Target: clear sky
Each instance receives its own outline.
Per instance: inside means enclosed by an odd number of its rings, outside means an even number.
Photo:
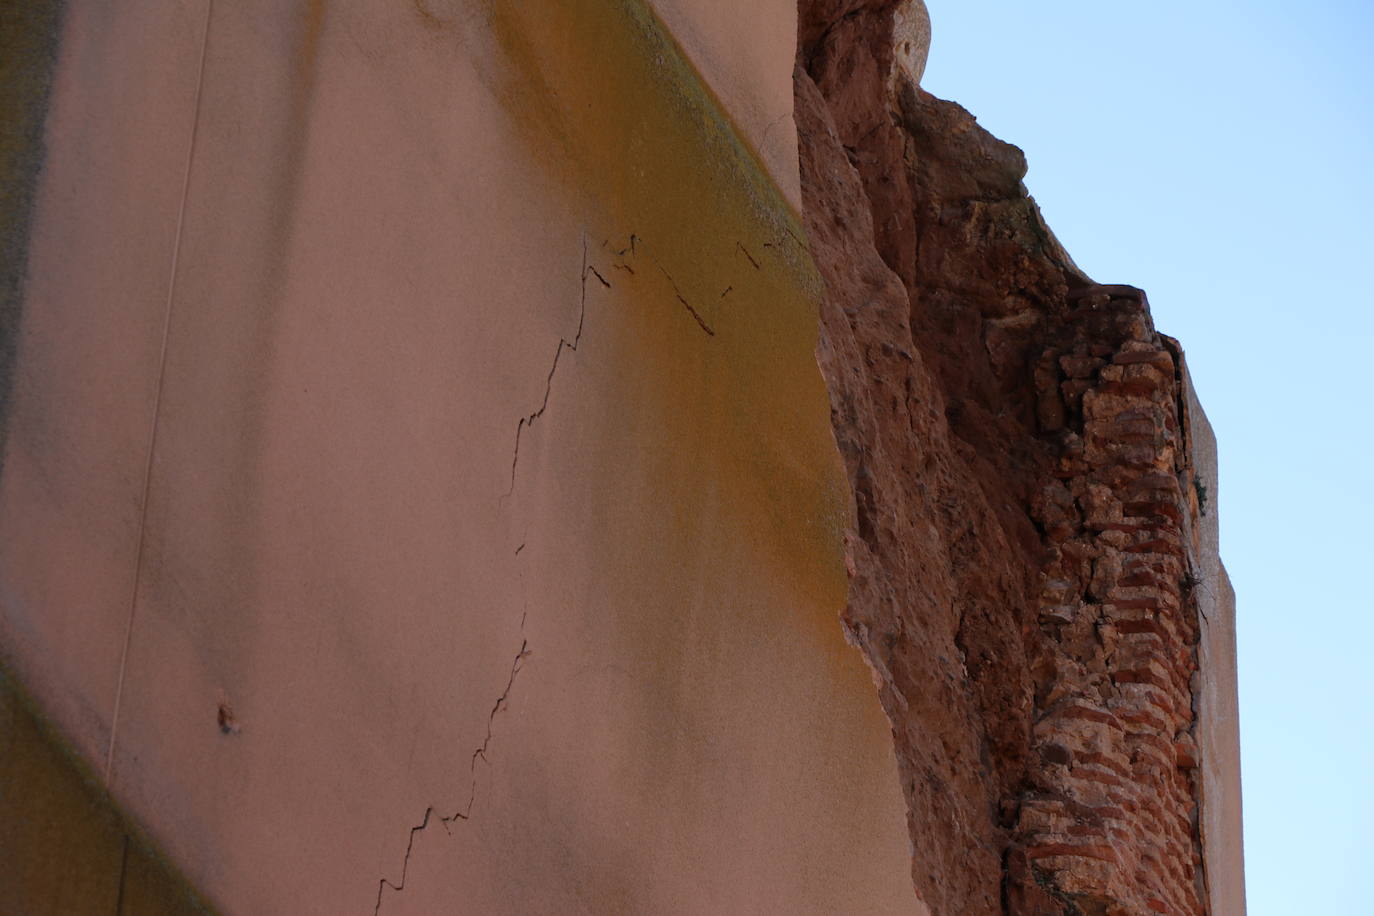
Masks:
[[[994,134],[1025,149],[1031,166],[1027,182],[1053,228],[1080,266],[1101,283],[1129,283],[1147,290],[1159,329],[1182,340],[1197,389],[1219,438],[1222,553],[1237,591],[1247,887],[1250,916],[1374,916],[1374,534],[1374,407],[1374,0],[1156,0],[1150,3],[1095,0],[928,0],[934,27],[925,88],[964,105]]]

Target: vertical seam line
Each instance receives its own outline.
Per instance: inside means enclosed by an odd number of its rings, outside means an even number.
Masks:
[[[123,840],[118,890],[115,905],[114,916],[122,916],[124,908],[124,902],[128,863],[129,837],[125,832]]]
[[[189,137],[173,246],[158,361],[158,373],[147,447],[132,586],[111,720],[110,734],[104,770],[104,781],[107,791],[111,786],[112,768],[136,608],[140,591],[142,567],[147,535],[147,518],[153,463],[165,380],[169,336],[193,157],[198,130],[213,0],[206,0],[206,5],[191,128]]]

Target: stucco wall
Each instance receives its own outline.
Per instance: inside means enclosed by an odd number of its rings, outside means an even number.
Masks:
[[[229,912],[595,912],[914,912],[908,843],[888,726],[861,658],[841,637],[843,485],[815,360],[816,278],[798,244],[786,177],[773,182],[734,127],[760,124],[746,103],[728,119],[729,78],[708,92],[647,9],[636,2],[215,3],[157,0],[115,6],[72,0],[60,43],[0,491],[0,641],[5,658],[129,812],[212,902]],[[708,27],[719,10],[677,4],[665,12],[695,24],[685,43],[709,76]],[[729,28],[782,31],[762,7]],[[791,39],[775,78],[789,88]]]
[[[28,916],[83,916],[87,914],[113,914],[117,916],[193,916],[207,912],[174,870],[151,850],[145,838],[112,807],[97,777],[47,724],[14,682],[0,670],[0,852],[0,911]]]
[[[1200,811],[1208,902],[1214,916],[1243,916],[1246,910],[1244,874],[1236,637],[1235,595],[1219,553],[1217,440],[1185,368],[1184,381],[1192,463],[1198,487],[1199,510],[1193,559],[1197,577],[1196,597],[1200,615],[1198,717],[1201,792]]]
[[[792,69],[796,52],[797,8],[796,0],[756,0],[744,4],[734,0],[651,0],[652,6],[754,150],[792,208],[800,213],[801,201],[796,125],[793,115]]]

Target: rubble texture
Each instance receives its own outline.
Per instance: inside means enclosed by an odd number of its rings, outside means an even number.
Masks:
[[[819,358],[831,392],[834,425],[855,497],[847,628],[874,665],[894,733],[909,808],[915,887],[936,914],[1202,914],[1207,896],[1199,835],[1195,698],[1199,625],[1193,594],[1197,525],[1206,498],[1190,467],[1179,348],[1154,330],[1144,294],[1132,287],[1095,285],[1064,254],[1023,185],[1024,155],[981,129],[968,111],[921,91],[901,64],[905,4],[802,0],[795,88],[806,227],[825,285]]]

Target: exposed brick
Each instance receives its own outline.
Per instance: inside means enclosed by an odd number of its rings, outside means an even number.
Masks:
[[[1067,856],[1095,859],[1106,862],[1115,863],[1120,860],[1114,847],[1107,845],[1057,843],[1028,847],[1027,854],[1033,859]]]
[[[935,912],[979,916],[1060,916],[1069,900],[1081,911],[1111,915],[1162,912],[1201,916],[1192,684],[1197,668],[1197,614],[1184,580],[1196,522],[1174,346],[1154,331],[1145,295],[1134,287],[1094,285],[1052,250],[1023,187],[1021,154],[987,135],[966,112],[910,86],[893,87],[883,74],[885,4],[834,4],[802,0],[798,116],[808,235],[827,286],[820,358],[836,409],[836,432],[860,508],[849,616],[888,638],[875,652],[900,759],[914,776],[906,783],[925,896]],[[1006,882],[993,894],[982,879],[989,858],[1001,862]],[[889,355],[899,349],[921,357],[903,362]]]

